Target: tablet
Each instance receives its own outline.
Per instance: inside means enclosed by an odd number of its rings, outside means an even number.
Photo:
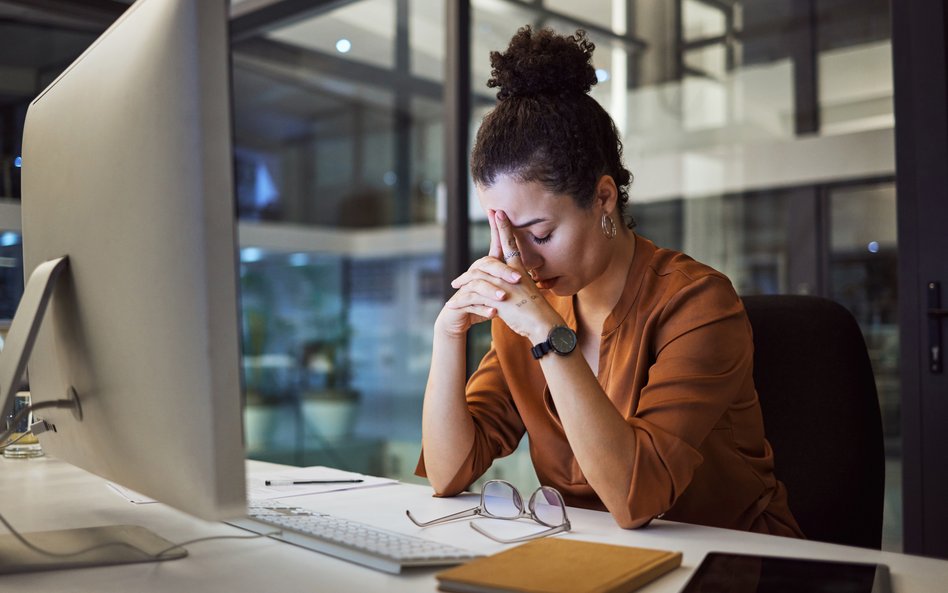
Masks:
[[[798,593],[802,592],[823,593],[891,593],[891,584],[888,566],[880,564],[817,560],[712,552],[707,554],[680,593]]]

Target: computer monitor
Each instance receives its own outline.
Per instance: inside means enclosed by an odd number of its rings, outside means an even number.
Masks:
[[[40,286],[31,279],[32,290],[50,290],[51,297],[38,330],[28,365],[28,381],[33,403],[63,399],[73,389],[81,405],[81,415],[66,408],[36,412],[54,428],[39,436],[46,453],[200,518],[218,520],[242,516],[246,513],[237,286],[237,259],[232,162],[227,0],[138,0],[29,106],[25,123],[22,159],[22,234],[26,274],[63,255],[68,259],[59,277]],[[14,385],[18,371],[3,352],[4,383]],[[0,394],[0,409],[9,410],[14,387]],[[22,322],[17,342],[34,342]],[[9,335],[21,320],[19,309]]]

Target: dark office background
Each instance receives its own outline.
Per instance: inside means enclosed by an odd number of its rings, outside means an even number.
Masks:
[[[886,434],[887,469],[886,548],[902,550],[903,377],[899,281],[906,227],[896,228],[896,185],[901,205],[903,186],[895,174],[894,99],[900,86],[891,64],[895,16],[917,24],[921,13],[881,0],[641,0],[584,2],[503,0],[448,3],[441,0],[278,0],[232,3],[236,202],[240,225],[249,456],[299,464],[329,463],[410,480],[420,437],[420,403],[430,355],[430,327],[444,296],[445,282],[487,247],[486,224],[469,189],[465,164],[472,131],[494,100],[486,86],[488,51],[502,47],[519,24],[548,25],[565,32],[584,27],[596,43],[600,82],[593,95],[612,113],[624,136],[627,163],[637,178],[630,192],[639,232],[665,246],[683,250],[727,273],[741,294],[800,293],[825,295],[844,304],[859,320],[873,360]],[[27,103],[129,5],[106,0],[0,0],[0,224],[0,317],[10,317],[23,288],[16,206],[20,191],[17,161]],[[527,458],[520,451],[488,475],[535,480]],[[489,335],[474,334],[472,361],[486,348]],[[943,16],[944,8],[927,0],[913,9]],[[918,132],[905,142],[929,142]],[[933,78],[944,88],[944,69]]]

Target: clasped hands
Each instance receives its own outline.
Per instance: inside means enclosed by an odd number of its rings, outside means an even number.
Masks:
[[[563,324],[562,318],[547,302],[525,268],[511,222],[504,211],[487,210],[488,220],[491,231],[491,240],[488,255],[473,262],[467,271],[452,281],[450,285],[458,291],[450,298],[439,316],[437,324],[442,330],[452,335],[461,336],[473,325],[499,316],[513,331],[528,338],[534,343],[545,340],[549,331],[554,325]]]

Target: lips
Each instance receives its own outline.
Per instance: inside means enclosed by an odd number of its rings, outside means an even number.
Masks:
[[[541,279],[535,280],[535,283],[539,289],[548,289],[552,287],[556,282],[557,278],[553,277],[555,278]]]

